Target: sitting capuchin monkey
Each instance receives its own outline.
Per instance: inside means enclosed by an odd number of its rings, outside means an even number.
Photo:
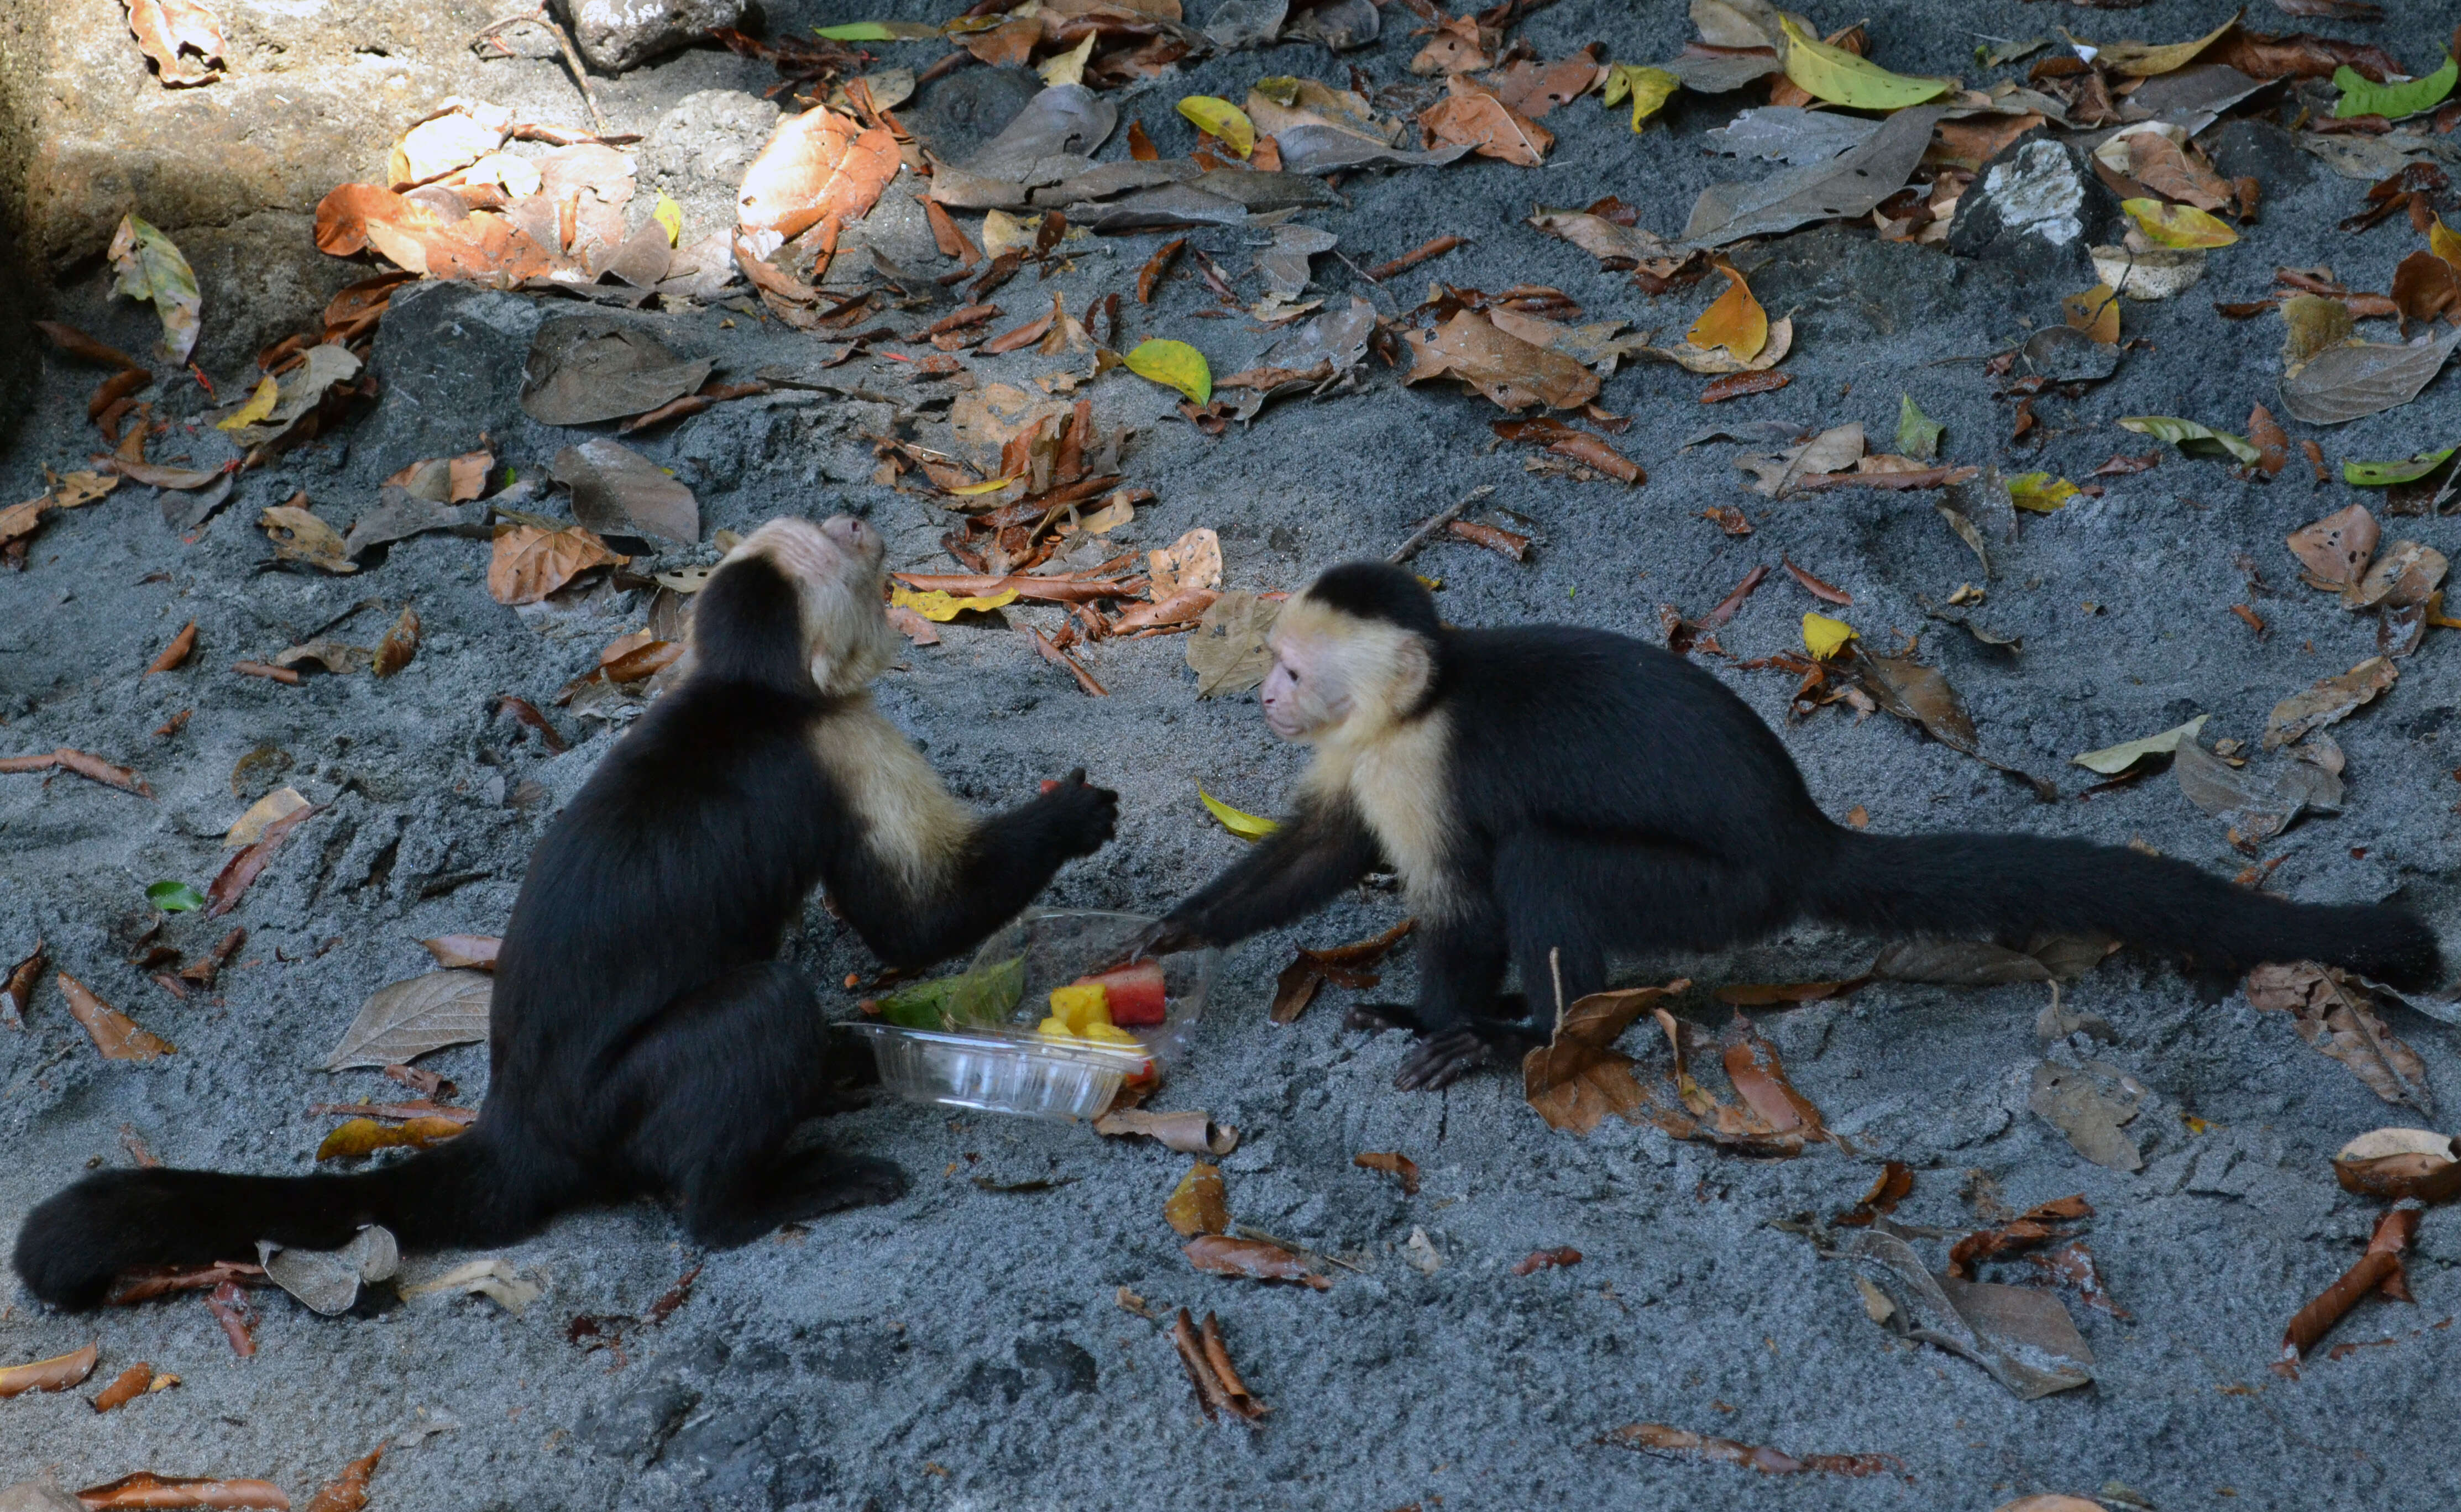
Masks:
[[[1074,773],[1033,800],[991,819],[960,808],[918,753],[874,708],[867,685],[895,661],[899,644],[884,618],[883,537],[860,520],[773,520],[731,551],[696,598],[688,673],[621,737],[533,854],[500,952],[492,1007],[490,1088],[479,1119],[453,1141],[357,1174],[277,1177],[127,1168],[90,1175],[33,1209],[17,1239],[13,1264],[33,1296],[66,1308],[93,1308],[129,1267],[256,1259],[258,1240],[311,1248],[340,1246],[364,1224],[384,1224],[407,1249],[502,1244],[528,1235],[568,1207],[652,1193],[674,1198],[695,1241],[716,1248],[740,1245],[790,1221],[897,1198],[905,1181],[891,1162],[785,1149],[797,1123],[830,1107],[835,1084],[828,1029],[812,988],[778,955],[816,884],[876,955],[897,968],[918,968],[973,947],[1023,907],[1068,860],[1096,852],[1114,833],[1118,798]]]
[[[1273,734],[1317,747],[1292,818],[1147,932],[1143,953],[1230,943],[1312,913],[1382,861],[1399,872],[1423,942],[1416,1011],[1369,1004],[1352,1014],[1354,1028],[1407,1027],[1420,1038],[1396,1084],[1433,1089],[1546,1041],[1552,1013],[1529,1024],[1526,1006],[1497,995],[1509,962],[1530,1000],[1571,1002],[1605,989],[1610,952],[1736,946],[1806,918],[1890,934],[2026,937],[2036,931],[2098,932],[2236,974],[2265,961],[2321,960],[2409,990],[2433,985],[2440,968],[2437,939],[2413,914],[2393,905],[2330,906],[2289,903],[2226,883],[2182,862],[2075,840],[2009,835],[1872,836],[1831,822],[1815,804],[1785,746],[1739,696],[1678,654],[1621,635],[1573,627],[1452,629],[1410,573],[1380,563],[1336,566],[1283,609],[1270,638],[1274,662],[1260,693]]]

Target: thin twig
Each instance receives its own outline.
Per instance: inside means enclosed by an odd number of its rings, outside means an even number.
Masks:
[[[553,35],[591,115],[599,136],[607,136],[610,128],[583,62],[569,34],[542,5],[530,11],[508,15],[480,30],[473,40],[488,37],[508,27],[524,22],[532,22],[542,26]]]
[[[1430,518],[1387,557],[1388,564],[1399,564],[1413,555],[1428,542],[1444,532],[1449,524],[1474,504],[1495,491],[1494,485],[1480,485],[1469,492],[1465,498]]]

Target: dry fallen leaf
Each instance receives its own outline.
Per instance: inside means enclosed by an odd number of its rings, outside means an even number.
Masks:
[[[382,638],[374,650],[372,670],[377,678],[390,677],[407,667],[416,655],[421,630],[420,622],[413,607],[406,605],[395,624]]]
[[[2347,1142],[2332,1160],[2338,1183],[2352,1193],[2395,1202],[2411,1199],[2429,1203],[2443,1202],[2461,1192],[2461,1158],[2456,1157],[2453,1138],[2437,1132],[2418,1129],[2386,1128],[2371,1131]]]
[[[1743,275],[1722,261],[1716,268],[1728,279],[1728,286],[1707,308],[1686,333],[1687,344],[1704,351],[1723,349],[1738,361],[1749,364],[1767,345],[1770,324],[1763,308],[1753,296]]]
[[[2398,668],[2385,656],[2370,657],[2344,673],[2322,679],[2311,687],[2278,703],[2271,712],[2261,744],[2268,752],[2301,739],[2314,732],[2340,721],[2393,686],[2399,675]]]
[[[2076,1152],[2093,1162],[2114,1170],[2134,1171],[2142,1168],[2143,1162],[2137,1144],[2121,1127],[2135,1118],[2146,1089],[2132,1076],[2102,1061],[2089,1061],[2072,1069],[2044,1060],[2034,1069],[2028,1107],[2063,1132]]]
[[[745,231],[768,231],[788,239],[827,219],[843,226],[865,217],[900,168],[897,139],[885,126],[866,127],[821,105],[805,113],[782,118],[742,180],[738,202],[738,222]]]
[[[2300,1037],[2322,1053],[2343,1063],[2385,1101],[2411,1105],[2432,1118],[2435,1110],[2422,1060],[2412,1049],[2394,1035],[2375,1012],[2371,997],[2349,973],[2312,962],[2262,965],[2248,973],[2245,990],[2254,1008],[2289,1012]]]
[[[1328,982],[1358,991],[1376,986],[1381,978],[1368,969],[1378,964],[1414,927],[1415,920],[1406,918],[1378,936],[1342,946],[1319,949],[1300,948],[1294,962],[1280,972],[1269,1016],[1276,1024],[1291,1023],[1305,1011],[1321,986]]]
[[[2330,591],[2341,591],[2360,582],[2380,540],[2380,529],[2374,518],[2364,505],[2354,504],[2301,528],[2287,538],[2287,545],[2303,565],[2302,578],[2312,586]]]
[[[579,525],[599,533],[645,536],[685,545],[695,543],[699,534],[699,509],[693,492],[644,455],[612,439],[598,437],[560,451],[549,465],[550,476],[570,489],[573,514]]]
[[[1197,527],[1183,534],[1169,548],[1147,552],[1150,600],[1159,603],[1188,589],[1212,589],[1220,586],[1224,563],[1218,534],[1209,527]]]
[[[1229,1125],[1215,1124],[1204,1111],[1160,1113],[1135,1108],[1114,1108],[1094,1121],[1095,1132],[1107,1137],[1146,1136],[1179,1153],[1220,1157],[1230,1153],[1238,1143],[1238,1130]]]
[[[353,574],[358,569],[347,555],[342,535],[308,509],[305,491],[295,494],[289,504],[266,507],[258,521],[273,543],[278,559],[296,561],[335,575]]]
[[[1630,1073],[1634,1061],[1612,1048],[1616,1040],[1645,1012],[1690,987],[1687,979],[1664,985],[1594,994],[1570,1005],[1559,1014],[1550,1045],[1527,1052],[1523,1065],[1526,1101],[1553,1128],[1583,1134],[1593,1133],[1609,1112],[1634,1118],[1648,1099]]]
[[[500,937],[453,934],[425,939],[420,942],[437,960],[440,968],[449,969],[465,968],[493,970],[503,943]]]
[[[1600,1443],[1658,1454],[1677,1454],[1751,1469],[1766,1475],[1821,1473],[1858,1477],[1902,1474],[1904,1466],[1895,1456],[1884,1454],[1822,1454],[1796,1456],[1765,1446],[1758,1446],[1652,1422],[1637,1422],[1616,1429],[1596,1440]]]
[[[500,1256],[488,1256],[464,1263],[423,1281],[396,1286],[396,1293],[405,1300],[431,1294],[470,1293],[486,1295],[517,1317],[543,1294],[541,1288],[521,1276],[516,1268]]]
[[[1178,1310],[1172,1331],[1173,1342],[1209,1421],[1218,1420],[1218,1414],[1225,1410],[1253,1425],[1271,1410],[1250,1393],[1230,1361],[1214,1313],[1207,1313],[1200,1330],[1187,1309]],[[1122,1287],[1123,1306],[1128,1293]]]
[[[1183,1248],[1195,1269],[1206,1273],[1249,1279],[1293,1282],[1316,1290],[1330,1289],[1331,1281],[1310,1268],[1302,1256],[1278,1245],[1260,1240],[1211,1234],[1194,1239]]]
[[[121,1508],[187,1508],[267,1509],[270,1512],[289,1512],[289,1501],[280,1488],[266,1480],[158,1476],[151,1472],[139,1472],[75,1493],[89,1512],[102,1512]]]
[[[438,970],[380,989],[369,998],[325,1064],[328,1071],[405,1063],[437,1048],[486,1039],[493,982],[489,974],[476,969]]]
[[[74,1017],[83,1026],[105,1059],[147,1061],[175,1051],[170,1043],[144,1030],[94,994],[87,987],[62,971],[54,976]]]
[[[2277,1370],[2296,1375],[2296,1367],[2351,1307],[2371,1291],[2381,1289],[2388,1296],[2408,1300],[2401,1254],[2414,1235],[2422,1209],[2397,1208],[2380,1217],[2365,1252],[2333,1284],[2299,1310],[2286,1327]]]
[[[1431,144],[1468,144],[1475,155],[1489,157],[1520,166],[1540,167],[1554,139],[1552,134],[1495,96],[1455,77],[1455,93],[1423,112],[1418,118]]]
[[[1509,1268],[1514,1276],[1527,1276],[1545,1269],[1566,1267],[1579,1264],[1584,1259],[1580,1251],[1570,1246],[1533,1251]]]
[[[1208,1162],[1198,1161],[1187,1172],[1165,1203],[1165,1218],[1183,1238],[1221,1234],[1228,1229],[1227,1191],[1219,1168]]]
[[[322,1488],[310,1500],[302,1512],[360,1512],[367,1505],[369,1482],[385,1451],[385,1445],[381,1444],[366,1456],[348,1464],[338,1478]]]
[[[0,1398],[12,1397],[28,1391],[58,1392],[78,1385],[90,1375],[99,1357],[99,1340],[77,1351],[46,1359],[0,1369]]]
[[[1722,1040],[1722,1062],[1738,1095],[1776,1132],[1797,1134],[1808,1139],[1826,1139],[1829,1136],[1818,1109],[1789,1083],[1774,1046],[1758,1034],[1748,1019],[1737,1012]]]
[[[1448,375],[1467,384],[1500,407],[1514,412],[1536,405],[1551,409],[1577,408],[1597,396],[1599,377],[1573,356],[1532,344],[1499,329],[1486,312],[1461,309],[1436,330],[1411,330],[1403,332],[1414,361],[1402,380],[1410,385]]]
[[[1415,1196],[1419,1189],[1419,1166],[1408,1158],[1397,1152],[1364,1152],[1355,1155],[1353,1164],[1360,1168],[1380,1171],[1393,1176],[1399,1181],[1405,1196]]]
[[[410,1118],[397,1125],[387,1125],[366,1118],[353,1118],[331,1131],[320,1143],[314,1156],[317,1161],[362,1158],[381,1149],[399,1147],[426,1149],[467,1132],[464,1122],[449,1118],[427,1116]]]
[[[1241,693],[1259,685],[1272,668],[1273,654],[1265,643],[1281,606],[1249,593],[1222,593],[1201,613],[1196,631],[1187,639],[1186,661],[1196,673],[1198,697]]]
[[[2048,1291],[1935,1276],[1906,1240],[1875,1228],[1850,1235],[1839,1250],[1856,1265],[1857,1280],[1880,1293],[1885,1313],[1866,1296],[1865,1309],[1893,1331],[1970,1358],[2021,1398],[2028,1400],[2091,1384],[2094,1356],[2057,1299]]]
[[[503,605],[514,606],[541,601],[583,572],[598,566],[623,564],[631,560],[611,551],[595,534],[577,525],[550,531],[535,525],[517,525],[496,537],[486,582],[490,595]]]
[[[265,822],[260,836],[228,861],[208,886],[206,917],[220,917],[235,907],[250,885],[276,855],[290,833],[323,809],[312,804],[289,811]],[[252,808],[240,823],[246,825],[258,809]]]

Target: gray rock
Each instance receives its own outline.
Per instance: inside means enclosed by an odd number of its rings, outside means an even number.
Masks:
[[[2218,172],[2228,179],[2250,175],[2259,179],[2268,201],[2318,179],[2324,170],[2312,156],[2301,151],[2292,134],[2274,122],[2238,117],[2220,123],[2199,141]]]
[[[1315,41],[1337,53],[1359,48],[1375,41],[1380,33],[1380,12],[1371,0],[1328,0],[1306,10],[1287,26],[1285,37],[1292,40]]]
[[[378,455],[406,460],[467,451],[474,433],[469,424],[503,426],[519,421],[518,399],[527,354],[542,313],[532,299],[460,283],[419,282],[402,286],[394,296],[379,330],[373,358],[386,381],[375,414],[363,427],[353,444],[378,448]]]
[[[2114,224],[2119,215],[2116,199],[2091,172],[2081,150],[2065,143],[2032,138],[2020,140],[1986,163],[1960,200],[1949,233],[1948,247],[1956,255],[2007,261],[2025,278],[2072,284],[2089,272],[2088,246],[2116,241]]]
[[[1222,51],[1271,45],[1276,38],[1289,9],[1289,0],[1224,0],[1212,10],[1205,28],[1205,36]]]
[[[668,1441],[700,1399],[700,1394],[675,1381],[650,1383],[617,1395],[586,1410],[572,1431],[576,1438],[604,1455],[645,1466],[655,1460]]]
[[[744,0],[559,0],[578,50],[593,69],[616,75],[653,58],[700,41],[712,28],[735,26],[743,16]]]
[[[999,134],[1044,87],[1033,70],[1017,67],[994,68],[968,67],[921,87],[917,101],[898,113],[899,120],[940,160],[951,162],[965,160]]]

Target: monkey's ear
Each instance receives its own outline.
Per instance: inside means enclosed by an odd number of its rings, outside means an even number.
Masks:
[[[1436,669],[1434,648],[1422,634],[1410,633],[1401,636],[1392,652],[1391,671],[1392,703],[1396,713],[1417,708],[1432,687]]]

